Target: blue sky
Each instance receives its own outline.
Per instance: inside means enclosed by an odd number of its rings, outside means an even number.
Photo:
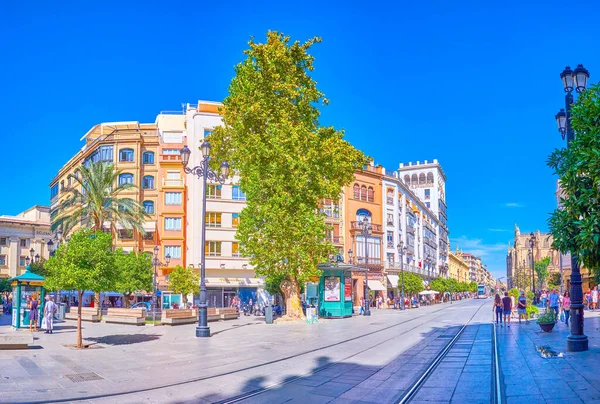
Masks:
[[[553,148],[563,146],[553,116],[565,104],[559,74],[566,64],[585,63],[595,83],[600,72],[596,18],[600,6],[591,1],[579,1],[566,7],[564,2],[508,2],[492,6],[473,1],[371,2],[157,2],[106,1],[60,2],[6,0],[0,7],[0,56],[2,138],[0,214],[15,214],[35,204],[49,204],[48,183],[60,167],[82,146],[78,139],[97,122],[131,120],[151,123],[160,110],[179,110],[181,103],[224,99],[235,63],[239,62],[250,35],[261,41],[268,29],[279,30],[301,41],[319,35],[324,41],[313,48],[316,69],[314,76],[332,104],[323,110],[323,123],[346,129],[347,139],[388,168],[398,167],[397,163],[438,158],[447,175],[447,201],[452,244],[480,255],[497,277],[504,275],[506,246],[516,222],[525,233],[537,228],[545,230],[548,213],[555,208],[555,179],[544,161]]]

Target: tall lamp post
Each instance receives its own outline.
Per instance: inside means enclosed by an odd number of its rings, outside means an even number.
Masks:
[[[372,234],[372,226],[367,217],[365,216],[360,224],[361,228],[361,233],[364,239],[365,247],[365,282],[364,289],[365,303],[364,316],[371,316],[370,309],[368,282],[368,274],[369,270],[368,265],[368,257],[369,259],[368,250],[368,236]]]
[[[408,247],[404,245],[403,241],[401,239],[397,246],[397,250],[399,254],[400,258],[401,276],[401,310],[405,310],[405,301],[404,280],[404,266],[403,259],[404,255],[408,252]]]
[[[206,216],[206,189],[208,180],[214,181],[223,184],[229,174],[229,164],[223,160],[220,166],[220,173],[214,171],[209,167],[210,153],[210,145],[208,141],[205,141],[201,144],[202,160],[199,165],[191,168],[187,166],[192,151],[186,146],[180,152],[185,173],[194,175],[201,179],[203,184],[202,195],[202,206],[201,223],[202,233],[200,250],[201,254],[201,272],[200,291],[199,314],[198,326],[196,328],[196,337],[210,337],[210,329],[207,324],[207,312],[208,306],[205,273]]]
[[[532,290],[535,295],[536,290],[535,289],[535,269],[534,254],[534,250],[536,239],[535,234],[531,231],[529,240],[530,248],[531,263],[532,279]]]
[[[168,253],[165,257],[165,263],[161,262],[158,256],[160,250],[158,245],[153,248],[154,253],[152,263],[154,267],[153,282],[153,298],[152,302],[153,310],[153,318],[154,318],[156,310],[158,306],[157,297],[158,284],[157,279],[157,271],[158,267],[164,266],[168,266],[171,258],[171,257]]]
[[[570,334],[567,338],[567,350],[573,352],[579,352],[588,350],[588,339],[584,332],[584,323],[582,280],[577,251],[571,251],[571,277],[570,281],[571,311],[571,323]],[[563,85],[565,93],[565,109],[561,109],[555,116],[558,125],[558,129],[564,139],[566,138],[568,148],[574,136],[571,124],[571,106],[574,102],[574,98],[572,93],[574,89],[579,93],[585,90],[590,73],[580,63],[573,72],[568,65],[560,75]]]

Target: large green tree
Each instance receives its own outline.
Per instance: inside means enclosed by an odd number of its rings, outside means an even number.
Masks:
[[[183,294],[184,303],[187,304],[187,295],[191,293],[198,294],[199,292],[199,276],[197,272],[195,272],[193,268],[188,268],[177,265],[169,275],[169,286],[172,292]]]
[[[125,294],[125,306],[129,307],[130,297],[133,292],[140,291],[148,291],[152,290],[153,273],[152,268],[152,264],[150,256],[144,253],[136,252],[125,253],[120,248],[115,251],[115,265],[119,275],[116,280],[114,291]]]
[[[418,275],[414,273],[410,272],[404,272],[404,290],[406,295],[413,295],[418,293],[424,290],[423,279]],[[400,277],[399,282],[399,288],[403,287],[402,286],[402,281]]]
[[[543,288],[549,273],[548,268],[552,257],[546,257],[534,263],[534,267],[536,274],[536,279],[538,288]]]
[[[79,175],[70,177],[75,184],[67,189],[67,193],[59,205],[58,214],[52,224],[52,230],[61,228],[65,237],[78,227],[89,228],[95,231],[102,231],[105,223],[109,222],[114,235],[116,232],[116,225],[120,224],[127,229],[135,229],[139,232],[143,232],[143,224],[148,216],[139,203],[128,196],[127,192],[137,189],[135,185],[128,183],[119,183],[119,176],[123,171],[116,170],[112,164],[100,162],[80,166]],[[95,297],[96,307],[100,307],[100,295],[96,292]]]
[[[78,294],[77,339],[77,347],[82,349],[81,316],[81,310],[84,290],[99,291],[110,290],[115,287],[115,281],[119,276],[115,262],[115,255],[112,250],[112,237],[108,234],[87,229],[81,229],[73,233],[68,243],[61,244],[56,253],[46,262],[47,276],[46,283],[50,290],[76,290]]]
[[[266,276],[266,282],[284,277],[280,287],[286,301],[286,316],[294,318],[303,317],[299,296],[301,283],[320,273],[316,264],[326,261],[329,255],[335,253],[332,244],[325,240],[328,227],[318,208],[323,199],[338,199],[342,187],[353,180],[355,170],[364,166],[367,162],[364,155],[343,139],[345,133],[332,127],[321,126],[319,106],[326,105],[328,101],[310,76],[314,59],[308,52],[312,45],[321,42],[321,38],[313,38],[304,43],[292,42],[289,37],[277,32],[268,32],[266,43],[249,42],[249,49],[245,50],[246,59],[236,66],[236,74],[229,87],[229,95],[224,99],[223,126],[216,129],[209,139],[215,154],[214,162],[229,161],[232,167],[241,176],[240,187],[247,195],[247,207],[241,212],[237,236],[242,244],[242,253],[248,256],[258,275]]]
[[[600,202],[600,86],[596,84],[581,93],[571,109],[571,124],[575,135],[568,148],[556,149],[550,156],[547,163],[559,177],[560,185],[563,192],[560,201],[560,206],[551,215],[548,222],[553,238],[553,248],[564,252],[569,251],[587,268],[597,273],[600,268]]]

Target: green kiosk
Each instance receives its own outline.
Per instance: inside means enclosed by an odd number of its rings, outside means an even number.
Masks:
[[[45,287],[44,289],[45,278],[29,271],[28,265],[25,272],[17,277],[11,278],[12,294],[13,298],[12,319],[12,326],[17,329],[22,328],[29,328],[30,301],[34,300],[38,300],[38,308],[39,312],[38,319],[38,327],[40,326],[42,317],[45,297]]]
[[[323,271],[319,281],[319,317],[328,318],[346,318],[352,316],[353,302],[351,265],[343,264],[322,264],[317,267]]]

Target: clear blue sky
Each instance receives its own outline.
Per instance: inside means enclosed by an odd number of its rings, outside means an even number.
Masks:
[[[49,182],[60,167],[82,146],[78,139],[97,122],[128,120],[153,122],[158,111],[180,109],[181,103],[224,99],[235,63],[240,61],[250,35],[262,40],[267,30],[279,30],[299,40],[321,35],[323,42],[312,49],[316,59],[314,76],[332,104],[323,111],[323,123],[346,129],[349,141],[388,168],[396,168],[399,162],[438,158],[447,174],[447,201],[452,244],[481,255],[497,277],[504,275],[506,246],[516,222],[524,233],[536,228],[545,230],[548,213],[555,207],[555,179],[544,163],[549,152],[562,144],[553,116],[565,104],[559,74],[566,64],[585,63],[595,83],[600,75],[597,17],[600,6],[589,0],[575,3],[510,1],[492,7],[479,1],[367,2],[325,1],[287,2],[170,2],[94,1],[57,2],[5,0],[0,7],[0,112],[2,123],[0,214],[15,214],[35,204],[49,204]]]

